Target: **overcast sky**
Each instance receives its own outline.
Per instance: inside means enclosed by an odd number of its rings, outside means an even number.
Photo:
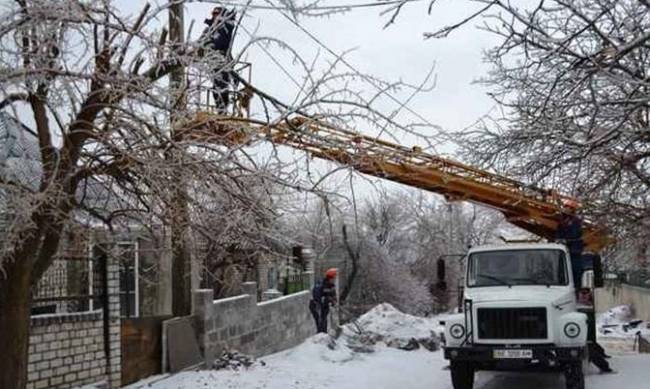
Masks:
[[[298,22],[335,53],[349,52],[345,57],[357,70],[391,81],[421,82],[435,62],[436,86],[434,90],[419,96],[409,103],[409,107],[430,122],[448,131],[455,131],[471,125],[494,108],[494,104],[486,94],[485,88],[472,82],[487,73],[488,66],[483,63],[483,51],[497,42],[493,36],[476,28],[475,23],[460,29],[445,39],[423,39],[423,33],[432,31],[465,18],[476,10],[467,0],[438,0],[431,13],[427,14],[429,0],[422,0],[405,6],[392,26],[383,28],[389,17],[380,15],[383,7],[357,8],[345,13],[316,18],[301,17]],[[296,50],[302,58],[309,62],[317,58],[317,67],[323,68],[335,58],[277,11],[254,8],[248,10],[234,45],[235,54],[251,38],[247,31],[257,36],[278,38]],[[246,51],[245,60],[253,64],[252,82],[257,87],[287,101],[291,101],[298,89],[259,46],[255,45]],[[192,25],[191,36],[195,40],[204,28],[203,21],[210,13],[216,2],[193,2],[185,5],[186,34]],[[300,81],[301,69],[292,63],[292,58],[276,47],[270,47],[271,54]],[[136,14],[144,3],[128,0],[119,0],[117,4],[123,12]],[[322,2],[321,5],[355,4],[373,2],[369,0],[332,0]],[[398,121],[408,122],[419,121],[406,111],[401,111]],[[420,142],[416,138],[402,137],[399,141],[408,147]],[[331,164],[316,164],[311,166],[324,173],[332,169]],[[391,111],[397,107],[397,103],[387,100],[379,107]],[[252,0],[252,6],[269,6],[267,0]],[[245,0],[227,1],[225,5],[246,4]],[[394,95],[400,101],[406,100],[408,93]],[[451,148],[443,147],[436,150],[443,153],[450,152]],[[161,25],[166,25],[167,20],[160,20]],[[366,85],[367,89],[372,91],[372,86]],[[279,0],[270,0],[279,5]]]
[[[301,17],[298,22],[335,53],[349,52],[345,59],[358,70],[391,81],[403,80],[409,83],[420,83],[435,63],[436,88],[416,98],[408,105],[412,110],[447,131],[455,131],[471,125],[494,108],[494,104],[486,94],[485,88],[472,82],[487,73],[488,65],[483,63],[483,50],[496,43],[495,37],[476,28],[475,23],[460,29],[445,39],[423,39],[423,33],[432,31],[465,18],[476,10],[467,0],[439,0],[428,15],[429,1],[417,1],[404,7],[393,25],[383,29],[389,17],[380,15],[382,7],[354,9],[348,12],[317,18]],[[235,42],[235,53],[250,39],[249,31],[257,35],[277,38],[287,43],[309,62],[317,58],[317,63],[324,67],[335,58],[276,10],[249,9]],[[288,101],[294,97],[298,89],[258,45],[247,50],[245,59],[253,64],[252,82],[259,88]],[[192,37],[197,38],[204,27],[203,22],[214,6],[214,2],[187,3],[185,10],[186,33],[193,20]],[[302,69],[292,64],[292,58],[276,47],[269,47],[270,52],[300,81]],[[354,4],[372,2],[368,0],[330,0],[320,4],[325,5]],[[406,111],[402,111],[397,120],[406,122],[419,121]],[[322,173],[332,169],[331,164],[316,164],[311,166]],[[420,142],[415,138],[404,137],[399,141],[408,147]],[[387,100],[382,103],[388,112],[397,107],[397,103]],[[252,0],[252,6],[269,6],[267,0]],[[394,95],[399,100],[405,100],[408,93]],[[135,7],[131,1],[122,0],[125,7]],[[359,192],[368,192],[367,185],[361,184]],[[452,148],[442,147],[437,152],[450,152]],[[344,181],[344,175],[337,175],[333,180]],[[244,4],[243,0],[226,2]],[[372,86],[366,85],[367,90],[373,90]]]
[[[471,14],[476,9],[467,0],[438,0],[433,8],[431,15],[427,14],[429,0],[413,1],[404,7],[393,25],[386,29],[382,28],[389,18],[379,14],[385,7],[357,8],[345,13],[316,18],[302,17],[298,21],[323,43],[337,53],[349,52],[345,58],[359,71],[390,81],[403,80],[410,83],[420,83],[435,62],[436,89],[410,102],[409,107],[432,123],[449,130],[457,130],[469,126],[494,107],[484,88],[471,82],[486,74],[488,67],[482,61],[482,51],[495,43],[494,37],[470,25],[459,30],[446,39],[424,39],[423,34],[457,21]],[[335,59],[297,27],[287,20],[280,11],[251,8],[247,13],[235,42],[235,53],[250,39],[249,30],[258,36],[279,38],[293,48],[307,61],[312,61],[320,50],[317,62],[321,67]],[[253,64],[253,83],[258,87],[276,96],[290,100],[298,89],[269,58],[258,44],[246,51],[245,59]],[[203,22],[216,2],[199,2],[185,4],[186,34],[193,20],[192,37],[197,39],[204,27]],[[269,47],[271,52],[297,79],[301,79],[300,68],[293,65],[287,53],[275,47]],[[136,13],[144,3],[131,0],[120,0],[116,2],[124,12]],[[327,0],[320,4],[327,6],[345,4],[369,3],[373,0]],[[270,5],[266,0],[252,0],[253,7]],[[415,118],[403,110],[400,118],[406,122]],[[246,0],[228,0],[224,4],[245,4]],[[394,109],[398,105],[392,101],[385,109]],[[395,95],[400,100],[405,100],[407,94]],[[271,0],[275,5],[282,2]]]

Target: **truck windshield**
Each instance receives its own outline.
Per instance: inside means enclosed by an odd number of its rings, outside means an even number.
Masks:
[[[561,250],[546,249],[535,249],[533,250],[510,250],[477,252],[470,255],[468,263],[468,286],[471,287],[509,285],[568,285],[568,279],[564,254]]]

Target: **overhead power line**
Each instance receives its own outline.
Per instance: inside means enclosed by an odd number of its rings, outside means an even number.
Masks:
[[[257,44],[274,64],[296,85],[299,89],[303,87],[295,78],[269,51],[262,42],[256,41]],[[241,27],[249,37],[253,38],[254,37],[253,33],[248,30],[247,28],[242,25]]]
[[[270,2],[266,2],[271,5],[244,4],[234,1],[229,1],[220,1],[219,4],[221,5],[233,7],[240,7],[248,9],[272,10],[285,11],[295,11],[299,12],[303,11],[341,11],[364,8],[373,8],[391,6],[425,1],[423,0],[395,0],[381,1],[369,3],[349,4],[325,5],[311,5],[291,7],[279,5],[274,5]]]
[[[288,20],[297,27],[310,38],[329,53],[339,59],[343,64],[360,77],[367,80],[377,91],[381,92],[391,99],[391,100],[399,105],[399,107],[404,109],[416,117],[423,122],[433,127],[438,127],[420,114],[409,107],[406,102],[403,102],[389,93],[380,85],[378,85],[376,81],[371,78],[367,77],[340,55],[330,48],[317,37],[304,27],[296,20],[280,10],[275,8],[279,12]],[[265,0],[265,2],[272,5],[271,0]],[[393,3],[404,3],[404,1],[396,1]]]

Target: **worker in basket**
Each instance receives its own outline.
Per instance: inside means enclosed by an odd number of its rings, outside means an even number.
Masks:
[[[215,66],[213,70],[213,88],[212,92],[215,102],[215,106],[218,111],[223,114],[227,113],[228,106],[230,102],[230,90],[236,82],[236,77],[232,68],[233,60],[231,54],[231,50],[236,24],[236,12],[222,7],[215,7],[211,13],[211,17],[206,19],[204,22],[207,26],[202,35],[200,40],[203,47],[208,49],[214,57]]]
[[[335,282],[337,274],[337,269],[331,268],[326,271],[324,279],[316,283],[312,290],[312,298],[309,303],[309,308],[311,313],[314,318],[318,334],[319,333],[327,333],[327,327],[330,305],[336,305],[337,301]]]

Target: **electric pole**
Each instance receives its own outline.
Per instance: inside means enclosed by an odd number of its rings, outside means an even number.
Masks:
[[[172,312],[174,316],[185,316],[191,313],[192,250],[190,248],[190,219],[187,198],[187,191],[182,170],[175,170],[173,173],[175,177],[170,212],[172,261]],[[177,144],[171,150],[171,163],[174,169],[179,169],[183,166],[183,151],[178,143],[182,141],[181,134],[177,131],[178,116],[184,112],[187,107],[186,100],[185,66],[177,66],[170,74],[170,81],[169,85],[171,106],[170,117],[172,141]],[[184,1],[174,1],[169,8],[169,33],[171,48],[171,56],[181,62],[184,39]]]

